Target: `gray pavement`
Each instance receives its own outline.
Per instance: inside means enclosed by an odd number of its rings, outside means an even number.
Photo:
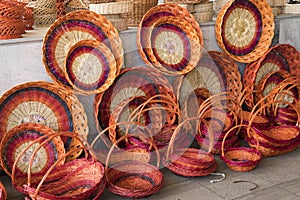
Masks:
[[[247,172],[235,172],[229,169],[217,156],[218,166],[217,172],[225,173],[226,177],[222,182],[210,183],[210,180],[220,178],[212,175],[206,177],[190,178],[181,177],[173,174],[166,169],[162,169],[165,179],[164,187],[158,193],[143,199],[152,200],[220,200],[224,199],[247,200],[249,199],[254,200],[300,200],[300,148],[298,148],[294,151],[284,155],[272,157],[264,158],[262,160],[253,171]],[[9,194],[9,199],[25,199],[11,187],[7,176],[0,177],[6,186]],[[116,200],[127,199],[112,194],[106,190],[100,199]],[[232,183],[235,181],[239,181],[241,180],[249,182]],[[255,190],[249,190],[255,186],[255,185],[259,186]]]

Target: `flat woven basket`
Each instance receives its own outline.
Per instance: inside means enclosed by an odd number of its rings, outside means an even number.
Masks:
[[[145,51],[148,56],[149,61],[157,68],[164,73],[170,75],[180,75],[185,74],[189,72],[195,68],[201,56],[202,49],[201,42],[199,39],[198,34],[191,24],[181,18],[173,16],[166,16],[160,18],[149,27],[150,29],[145,36]]]
[[[91,94],[100,93],[108,89],[115,79],[117,75],[118,71],[115,58],[110,49],[104,44],[98,41],[94,40],[81,40],[73,45],[69,50],[66,56],[64,68],[65,76],[67,79],[69,84],[74,88],[75,92],[86,95]]]
[[[70,85],[65,77],[63,69],[66,56],[72,45],[82,40],[96,40],[105,44],[112,52],[116,60],[117,73],[118,75],[119,71],[123,64],[123,53],[122,42],[117,31],[113,25],[103,16],[90,11],[82,10],[79,11],[71,12],[55,21],[48,30],[44,38],[42,52],[42,59],[47,72],[52,79],[58,84],[64,87],[70,87]]]
[[[239,1],[229,0],[222,8],[217,17],[215,25],[216,39],[220,48],[235,60],[244,63],[250,63],[260,58],[268,50],[273,38],[275,25],[272,10],[266,1],[253,0],[247,1]]]
[[[195,40],[191,38],[193,42],[194,41],[198,41],[200,46],[200,55],[197,55],[194,59],[198,60],[201,56],[203,46],[203,42],[202,33],[198,23],[195,19],[193,15],[191,15],[188,11],[177,4],[171,3],[164,3],[166,4],[161,4],[150,9],[143,17],[139,26],[137,33],[137,46],[140,54],[145,63],[152,67],[152,61],[157,61],[156,57],[153,57],[153,55],[148,55],[146,47],[146,43],[150,40],[149,36],[152,35],[148,33],[152,31],[152,26],[162,17],[172,16],[180,18],[181,20],[177,20],[176,24],[181,22],[184,24],[188,23],[187,27],[193,32],[196,32]],[[161,63],[157,63],[159,68],[169,75],[176,75],[186,73],[192,69],[177,69],[178,71],[177,73],[176,68],[171,71],[161,67]],[[170,31],[170,34],[177,37],[180,35],[184,34],[184,30],[188,28],[183,28],[183,31],[174,31],[175,32]],[[176,58],[184,52],[182,52],[178,55],[172,53],[168,53]],[[168,44],[169,48],[172,47],[172,43],[165,41]],[[183,44],[182,39],[179,39],[180,43],[177,44]],[[187,50],[184,50],[187,54],[191,53]],[[180,28],[183,25],[179,25]],[[178,52],[180,49],[178,47]]]
[[[87,138],[89,130],[86,113],[83,106],[75,95],[69,91],[63,89],[52,83],[40,81],[41,82],[30,82],[19,85],[12,88],[4,94],[0,99],[0,112],[1,116],[0,123],[1,123],[0,132],[5,133],[20,124],[29,122],[46,125],[55,131],[64,132],[66,131],[71,132],[75,131],[84,138]],[[70,138],[63,138],[65,144],[65,148],[68,149],[74,146],[79,141],[74,141]],[[4,136],[2,133],[1,138]]]
[[[299,67],[300,65],[299,61],[300,57],[300,53],[296,49],[296,48],[291,45],[287,44],[279,44],[272,47],[258,60],[254,62],[247,65],[244,71],[243,78],[243,84],[247,86],[248,94],[257,89],[255,85],[259,83],[260,81],[266,74],[280,70],[284,70],[293,74],[298,74],[300,69]],[[247,95],[245,102],[248,108],[251,109],[256,102],[253,95]]]
[[[37,139],[44,136],[48,136],[55,133],[53,130],[46,126],[32,123],[26,123],[15,127],[6,133],[4,137],[2,138],[0,146],[1,154],[1,165],[9,176],[11,176],[13,167],[15,162],[17,162],[15,172],[18,175],[27,175],[28,168],[30,159],[32,155],[32,152],[36,150],[40,144],[45,143],[43,148],[39,149],[34,157],[32,165],[32,174],[45,173],[57,160],[61,161],[57,164],[63,164],[66,159],[62,159],[65,152],[64,144],[61,138],[57,137],[47,141],[45,138],[43,140]],[[22,159],[17,160],[17,159],[22,152]],[[31,143],[36,140],[36,143],[32,146]],[[29,149],[26,147],[30,145]],[[26,149],[25,153],[22,151]]]

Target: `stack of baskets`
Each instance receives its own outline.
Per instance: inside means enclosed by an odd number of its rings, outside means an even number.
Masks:
[[[31,1],[27,4],[31,7],[33,7],[34,17],[34,25],[38,27],[48,26],[52,24],[55,21],[56,17],[56,0],[37,0],[35,1]]]
[[[0,4],[0,39],[7,39],[20,38],[25,31],[25,24],[23,20],[23,16],[25,12],[25,3],[18,2],[16,1],[1,1]]]
[[[192,13],[195,18],[196,19],[198,23],[211,22],[213,19],[214,12],[213,9],[213,2],[205,1],[203,2],[202,2],[194,4],[194,12]]]
[[[94,4],[89,4],[89,10],[105,16],[115,27],[118,31],[122,31],[128,29],[128,20],[124,18],[120,18],[122,14],[131,13],[133,12],[133,6],[132,1],[123,1],[121,2],[113,2]]]

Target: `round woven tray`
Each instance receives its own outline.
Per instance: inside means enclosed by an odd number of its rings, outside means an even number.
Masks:
[[[67,79],[69,84],[78,92],[82,94],[90,94],[99,93],[105,91],[113,82],[117,74],[116,62],[114,56],[108,47],[104,44],[98,41],[94,40],[81,40],[73,45],[69,50],[66,56],[64,68],[65,76]]]
[[[0,148],[1,156],[0,161],[6,173],[11,176],[13,166],[15,161],[21,152],[32,142],[38,138],[46,135],[46,136],[54,133],[54,131],[47,126],[31,123],[26,123],[15,127],[6,133],[1,140]],[[49,141],[44,144],[43,148],[39,149],[37,153],[34,158],[32,165],[32,174],[44,173],[58,160],[60,160],[65,152],[64,144],[60,137],[56,137]],[[30,159],[32,154],[35,150],[45,139],[37,142],[33,145],[24,153],[22,158],[16,164],[16,175],[23,175],[27,174]],[[60,161],[60,164],[64,163],[64,159]]]
[[[116,65],[118,73],[123,63],[123,53],[122,42],[119,36],[117,31],[109,21],[103,16],[90,11],[81,10],[70,13],[60,18],[53,23],[48,30],[44,38],[43,45],[43,62],[45,66],[47,72],[54,81],[59,84],[63,86],[69,86],[68,82],[64,74],[63,69],[66,56],[71,46],[80,41],[88,39],[91,40],[96,40],[105,44],[109,48],[110,48],[116,60]]]
[[[200,48],[202,53],[203,43],[202,32],[198,24],[193,15],[192,15],[185,9],[180,6],[180,5],[172,3],[167,3],[159,5],[158,5],[150,9],[149,10],[143,17],[139,26],[137,33],[137,46],[140,54],[143,60],[150,66],[152,66],[149,56],[145,50],[147,40],[150,40],[146,36],[151,29],[150,28],[154,23],[158,23],[156,21],[162,17],[171,16],[175,16],[182,19],[182,21],[186,21],[190,24],[188,27],[192,26],[192,27],[196,32],[197,36],[199,39]]]
[[[230,0],[221,9],[217,17],[215,25],[216,36],[217,42],[221,49],[233,58],[234,60],[245,63],[250,63],[260,58],[268,49],[271,44],[274,33],[275,24],[272,10],[266,1],[251,0],[249,1],[238,1]]]
[[[131,1],[123,1],[119,2],[102,3],[98,4],[89,4],[89,10],[95,12],[99,14],[118,14],[132,12],[133,10],[133,5]]]
[[[149,98],[157,94],[164,94],[173,98],[176,103],[176,98],[172,87],[169,81],[165,77],[149,68],[143,67],[136,67],[124,69],[121,73],[116,79],[112,86],[107,90],[103,93],[97,94],[95,98],[95,111],[94,109],[95,118],[99,130],[107,127],[109,122],[110,115],[120,103],[132,97],[141,96]],[[171,125],[176,118],[174,119],[168,119]]]
[[[255,62],[248,64],[245,69],[243,76],[243,84],[246,86],[249,93],[252,93],[253,90],[256,90],[255,84],[258,84],[260,81],[266,74],[280,70],[284,70],[293,74],[298,74],[300,69],[299,67],[300,65],[300,53],[292,46],[288,44],[279,44],[270,48],[260,59]],[[257,101],[255,100],[253,95],[247,95],[245,102],[248,108],[251,109]]]
[[[178,75],[185,74],[189,72],[195,68],[201,56],[202,48],[198,35],[195,29],[186,21],[181,18],[173,16],[166,16],[160,18],[149,27],[150,30],[145,35],[145,51],[148,56],[149,61],[158,69],[166,74],[171,75]]]
[[[2,116],[0,119],[0,129],[1,137],[3,137],[3,133],[8,131],[20,124],[29,122],[46,125],[55,131],[62,132],[76,132],[83,137],[86,138],[89,131],[86,114],[82,105],[79,101],[77,97],[70,92],[58,87],[54,83],[42,82],[30,82],[16,86],[5,93],[3,95],[0,99],[0,115]],[[63,138],[65,144],[65,148],[68,149],[78,143],[70,138]]]

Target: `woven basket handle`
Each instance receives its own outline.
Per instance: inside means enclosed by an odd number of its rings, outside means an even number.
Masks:
[[[233,130],[238,128],[239,129],[243,127],[246,127],[250,129],[247,129],[247,131],[251,129],[251,130],[255,135],[256,133],[255,129],[250,126],[250,124],[248,125],[244,124],[240,124],[238,125],[237,125],[233,127],[229,130],[228,130],[223,138],[221,148],[221,153],[223,157],[224,155],[224,147],[226,139],[230,132],[233,131]],[[256,150],[258,151],[259,146],[259,142],[258,137],[255,137],[257,142],[256,145]],[[251,134],[247,132],[248,136],[249,135]]]
[[[206,124],[207,126],[208,127],[209,127],[207,121],[201,118],[197,117],[193,117],[189,118],[185,120],[179,124],[178,125],[174,131],[170,139],[168,147],[166,153],[166,160],[169,160],[169,157],[170,153],[173,153],[173,147],[176,137],[179,133],[181,129],[187,122],[194,121],[199,121]],[[212,146],[211,141],[210,143],[210,147]],[[214,139],[210,140],[213,141],[213,140]],[[208,148],[210,149],[212,148]],[[213,139],[213,136],[212,137]]]
[[[34,199],[36,199],[39,192],[42,186],[46,179],[53,170],[58,164],[60,162],[68,156],[74,153],[79,150],[84,150],[86,152],[86,156],[88,154],[86,148],[83,146],[79,147],[78,147],[69,151],[61,158],[56,161],[48,170],[44,175],[37,187],[34,195]],[[28,181],[30,181],[29,179]]]

